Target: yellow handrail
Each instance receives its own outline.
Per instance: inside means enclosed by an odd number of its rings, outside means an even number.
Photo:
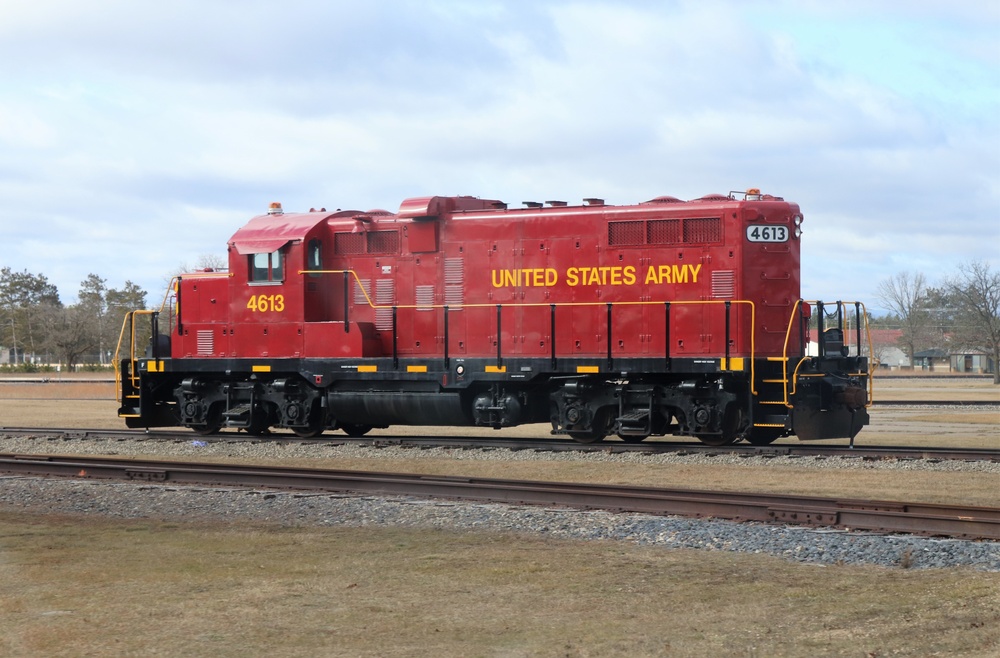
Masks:
[[[494,308],[499,305],[507,307],[567,307],[606,306],[609,302],[536,302],[501,304],[496,303],[448,304],[380,305],[373,302],[360,278],[354,270],[346,269],[344,270],[299,270],[297,274],[350,274],[358,285],[369,307],[373,309],[425,309],[446,308],[451,309],[474,308]],[[726,303],[748,305],[751,311],[750,324],[750,347],[751,393],[757,396],[755,371],[756,335],[756,304],[749,300],[721,300],[627,301],[614,302],[614,306],[661,306],[667,303],[685,305],[717,305]]]

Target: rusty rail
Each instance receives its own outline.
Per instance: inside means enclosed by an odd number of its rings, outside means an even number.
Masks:
[[[291,433],[275,432],[261,437],[239,432],[225,431],[209,436],[202,436],[185,429],[137,430],[122,429],[48,428],[0,427],[0,436],[57,437],[62,440],[88,440],[189,442],[195,440],[206,443],[290,443],[333,446],[347,444],[382,447],[391,446],[462,449],[478,448],[521,450],[658,454],[733,454],[742,456],[840,457],[874,460],[880,459],[988,461],[1000,462],[1000,449],[991,448],[891,446],[853,446],[810,443],[777,443],[765,446],[742,444],[718,447],[674,439],[654,440],[633,444],[612,440],[589,444],[582,444],[563,438],[535,438],[507,437],[490,432],[489,436],[462,437],[425,434],[395,434],[375,433],[362,437],[352,437],[336,432],[309,439],[298,437]]]
[[[561,505],[573,508],[717,518],[724,519],[964,538],[1000,540],[1000,508],[991,508],[769,494],[547,482],[335,470],[156,461],[144,461],[86,457],[0,454],[0,472],[39,476],[60,476],[81,479],[118,480],[182,484],[243,486],[337,492],[355,492],[534,505]]]

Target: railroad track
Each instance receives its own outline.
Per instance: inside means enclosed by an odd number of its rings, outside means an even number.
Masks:
[[[932,504],[768,494],[512,480],[317,469],[115,459],[89,457],[0,454],[0,472],[25,476],[124,481],[178,485],[227,486],[358,493],[528,505],[561,506],[572,508],[716,518],[736,521],[808,526],[985,540],[1000,540],[1000,509]]]
[[[0,435],[45,438],[64,441],[84,440],[188,442],[198,441],[206,443],[292,443],[310,445],[356,445],[382,447],[394,446],[416,448],[527,450],[546,452],[570,451],[611,453],[737,455],[748,457],[841,457],[867,460],[888,459],[984,461],[1000,462],[1000,449],[951,447],[881,446],[854,446],[801,443],[778,443],[766,446],[754,446],[747,444],[719,447],[707,446],[699,442],[685,442],[670,440],[630,444],[611,439],[601,443],[585,444],[562,438],[541,438],[467,437],[420,435],[379,435],[354,438],[338,433],[333,433],[313,439],[304,439],[287,432],[255,436],[233,430],[205,437],[186,430],[118,430],[71,428],[38,428],[0,427]]]
[[[1000,402],[996,401],[972,400],[894,400],[876,400],[873,404],[875,408],[882,407],[992,407],[1000,407]]]

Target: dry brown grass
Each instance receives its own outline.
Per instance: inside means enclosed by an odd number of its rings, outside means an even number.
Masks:
[[[915,400],[953,401],[961,400],[995,402],[1000,404],[1000,386],[994,385],[990,378],[956,376],[950,377],[903,377],[882,375],[874,378],[873,389],[876,400],[908,401]]]
[[[604,542],[554,541],[522,536],[418,530],[334,528],[287,529],[240,523],[207,526],[157,522],[33,518],[0,513],[0,654],[15,656],[155,655],[160,656],[572,656],[783,656],[994,655],[1000,651],[1000,575],[959,570],[921,571],[877,568],[805,566],[763,556],[662,549]]]

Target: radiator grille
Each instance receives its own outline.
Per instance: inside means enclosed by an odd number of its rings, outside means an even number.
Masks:
[[[712,297],[716,299],[732,299],[735,295],[735,272],[732,270],[717,270],[712,272],[711,286],[712,292]]]
[[[722,238],[721,231],[721,218],[693,218],[691,219],[685,219],[683,223],[683,241],[688,244],[697,243],[713,243],[720,242]]]
[[[365,238],[363,233],[336,233],[334,237],[335,247],[335,253],[339,255],[353,255],[365,253]]]
[[[399,232],[395,230],[389,231],[374,231],[368,233],[367,244],[367,253],[372,254],[383,254],[398,253],[399,249]]]
[[[461,307],[464,303],[464,258],[446,258],[444,263],[445,293],[445,304],[451,307],[458,307],[453,310],[461,310]]]
[[[680,242],[680,219],[668,219],[666,220],[650,220],[647,224],[647,242],[650,244],[675,244]]]
[[[212,355],[214,352],[214,330],[197,330],[196,334],[197,352],[198,355]]]
[[[395,303],[394,280],[390,279],[378,279],[375,283],[375,303],[378,307],[375,312],[375,327],[380,331],[391,331],[393,327],[392,324],[392,307]]]
[[[434,285],[419,285],[415,287],[415,294],[417,309],[419,311],[431,311],[434,304]]]
[[[354,305],[368,306],[372,290],[372,283],[371,279],[354,279],[353,298]]]
[[[644,222],[640,220],[636,221],[627,221],[609,222],[608,227],[608,244],[611,246],[642,245],[644,241]]]
[[[718,243],[722,241],[722,221],[720,217],[698,218],[621,221],[608,223],[608,246],[668,245]]]

